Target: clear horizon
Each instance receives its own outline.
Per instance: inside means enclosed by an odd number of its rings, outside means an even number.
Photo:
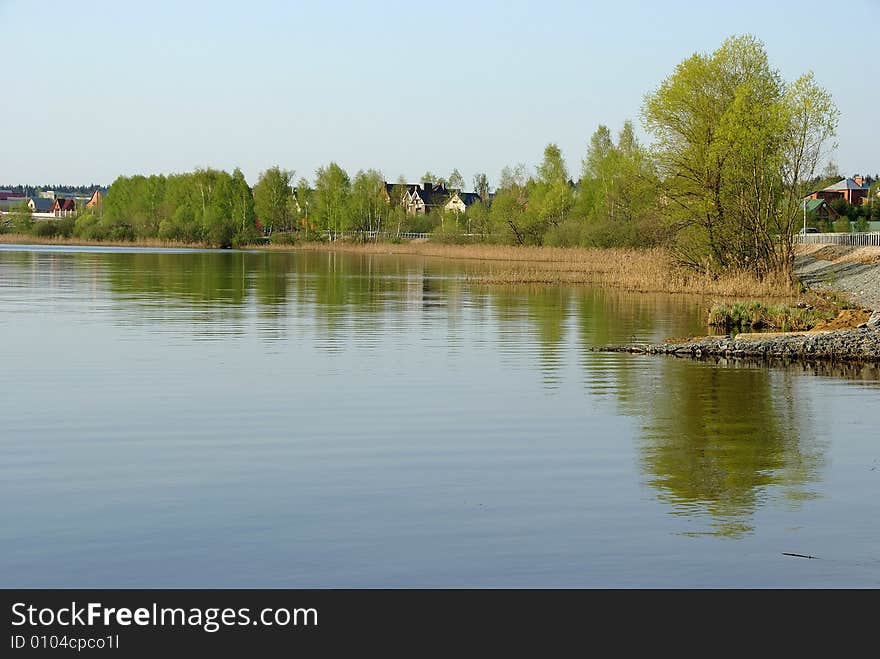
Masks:
[[[693,52],[712,52],[728,35],[750,33],[764,41],[771,63],[789,81],[812,69],[819,84],[830,91],[841,113],[834,160],[844,176],[877,174],[880,137],[873,127],[880,91],[867,74],[880,8],[878,0],[848,2],[846,29],[828,33],[834,55],[810,27],[809,18],[842,11],[817,2],[710,4],[630,2],[621,9],[606,3],[447,3],[443,5],[384,3],[379,9],[358,4],[192,2],[183,7],[163,1],[140,7],[104,2],[64,3],[0,0],[0,52],[11,67],[0,117],[5,128],[0,159],[0,184],[108,185],[119,175],[184,172],[200,167],[241,168],[252,185],[262,170],[278,165],[312,181],[316,167],[335,161],[353,175],[359,169],[376,168],[388,179],[418,179],[426,170],[445,177],[456,167],[470,188],[473,175],[484,171],[494,187],[504,166],[524,163],[533,171],[547,142],[560,145],[572,177],[577,178],[590,135],[603,123],[616,133],[627,118],[633,121],[642,140],[649,142],[639,122],[642,99]]]

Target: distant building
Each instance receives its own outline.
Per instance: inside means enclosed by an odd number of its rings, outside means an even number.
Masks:
[[[831,208],[825,199],[805,199],[805,212],[816,219],[831,221],[835,221],[840,215]]]
[[[91,196],[85,204],[86,208],[92,209],[96,209],[101,207],[103,203],[104,196],[106,195],[106,190],[99,188],[93,191]]]
[[[400,202],[404,207],[408,215],[424,215],[433,210],[441,210],[455,212],[463,212],[481,198],[475,193],[468,193],[447,189],[444,183],[425,182],[421,184],[406,184],[400,185]],[[390,203],[395,193],[395,188],[399,185],[386,182],[384,186],[384,198]]]
[[[74,200],[69,198],[60,198],[55,199],[50,211],[57,217],[65,217],[74,216],[76,209],[76,205]]]
[[[33,213],[49,213],[53,212],[53,207],[55,204],[55,200],[41,197],[32,197],[28,199],[28,206]]]
[[[0,212],[13,212],[19,210],[23,204],[27,205],[27,199],[23,197],[9,197],[0,199]]]
[[[804,198],[807,199],[823,199],[829,203],[836,199],[843,199],[851,204],[856,204],[863,203],[868,195],[869,187],[861,176],[857,176],[853,178],[845,178],[840,181],[820,190],[811,193]]]
[[[469,192],[453,191],[447,202],[444,206],[444,210],[454,212],[463,213],[474,204],[482,200],[477,193]]]

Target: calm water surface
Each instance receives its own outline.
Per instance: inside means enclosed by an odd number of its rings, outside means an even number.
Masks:
[[[0,247],[0,419],[0,586],[628,587],[877,587],[880,583],[880,381],[875,368],[822,369],[697,362],[669,358],[592,353],[591,346],[612,342],[647,341],[702,332],[703,300],[585,288],[484,288],[471,283],[481,264],[409,257],[326,254]],[[785,556],[784,551],[815,556],[818,561]]]

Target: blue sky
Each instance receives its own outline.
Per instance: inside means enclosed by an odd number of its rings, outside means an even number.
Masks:
[[[811,69],[831,92],[842,114],[834,159],[846,174],[880,172],[880,134],[876,122],[880,85],[870,71],[880,29],[880,0],[829,2],[487,2],[221,2],[136,2],[0,0],[0,55],[6,78],[0,105],[0,183],[109,183],[119,174],[180,172],[198,167],[241,168],[252,183],[263,169],[277,164],[312,179],[317,167],[334,159],[350,172],[375,166],[391,181],[401,174],[415,180],[427,169],[444,176],[457,167],[469,183],[474,173],[485,171],[494,185],[503,166],[522,162],[533,168],[548,141],[559,144],[575,177],[589,137],[601,122],[616,131],[627,117],[638,122],[642,98],[691,53],[712,51],[731,34],[752,33],[765,42],[772,64],[789,80]]]

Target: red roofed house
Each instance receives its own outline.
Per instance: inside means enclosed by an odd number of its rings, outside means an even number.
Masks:
[[[76,209],[74,199],[58,198],[55,201],[50,211],[57,217],[62,217],[73,216]]]

